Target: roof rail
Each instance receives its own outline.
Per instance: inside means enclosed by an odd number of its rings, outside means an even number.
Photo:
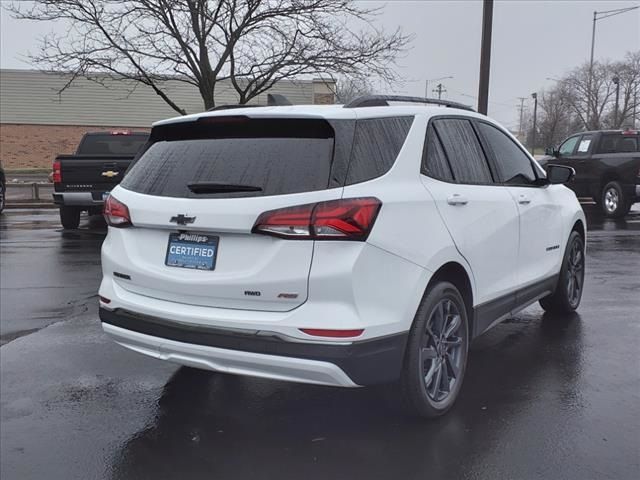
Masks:
[[[267,94],[267,106],[288,106],[293,104],[283,95],[279,94]],[[232,109],[244,108],[259,107],[265,105],[249,104],[229,104],[225,105],[222,105],[210,108],[206,111],[214,111]]]
[[[248,104],[229,104],[225,105],[221,105],[207,109],[207,111],[215,111],[231,109],[248,108],[261,106],[262,105]]]
[[[356,98],[344,106],[344,108],[355,108],[381,106],[389,106],[389,101],[427,104],[438,105],[452,108],[456,108],[471,111],[476,111],[471,107],[461,103],[438,99],[418,97],[394,95],[369,95]]]

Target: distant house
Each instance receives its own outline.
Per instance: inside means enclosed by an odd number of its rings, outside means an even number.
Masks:
[[[48,168],[56,154],[73,152],[83,134],[88,131],[132,129],[145,131],[155,121],[180,115],[171,108],[149,87],[114,80],[106,76],[100,84],[86,79],[77,79],[71,87],[57,94],[70,78],[68,74],[48,73],[32,70],[19,70],[1,69],[0,74],[0,160],[5,168]],[[319,104],[334,103],[335,85],[324,80],[298,80],[278,82],[269,92],[285,95],[293,104]],[[200,112],[204,109],[202,100],[196,88],[183,82],[171,81],[164,85],[173,100],[190,113]],[[216,104],[237,104],[237,96],[229,83],[220,83],[216,88]],[[253,99],[250,104],[267,104],[267,95],[263,94]]]

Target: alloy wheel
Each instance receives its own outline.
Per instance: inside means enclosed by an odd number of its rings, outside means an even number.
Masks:
[[[566,281],[567,295],[570,305],[576,307],[581,297],[584,279],[584,254],[580,242],[574,241],[571,247],[568,260],[567,269],[567,277]]]
[[[613,213],[617,210],[619,202],[619,196],[618,191],[614,188],[609,188],[605,193],[604,203],[606,211],[609,213]]]
[[[463,340],[460,330],[464,327],[459,309],[454,302],[449,299],[442,299],[431,312],[422,340],[421,349],[421,356],[422,374],[427,395],[435,402],[442,402],[447,399],[458,381],[464,360]]]

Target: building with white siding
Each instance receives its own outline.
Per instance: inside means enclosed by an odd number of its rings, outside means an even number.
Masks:
[[[101,83],[79,78],[67,89],[59,93],[70,78],[68,74],[46,73],[33,70],[19,70],[1,69],[0,74],[0,160],[5,168],[48,168],[56,154],[73,152],[83,134],[89,131],[120,129],[147,130],[152,122],[179,115],[150,88],[144,85],[112,80],[106,75]],[[323,80],[297,80],[277,83],[269,92],[284,95],[294,104],[334,103],[334,85]],[[201,112],[204,108],[202,100],[195,86],[177,81],[170,81],[163,86],[172,100],[189,113]],[[237,96],[230,84],[222,82],[216,87],[216,105],[237,103]],[[266,93],[252,99],[251,104],[267,104]]]

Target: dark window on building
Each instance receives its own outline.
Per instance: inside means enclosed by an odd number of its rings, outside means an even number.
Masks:
[[[475,184],[488,184],[493,182],[490,170],[483,151],[470,121],[463,119],[440,119],[434,121],[433,124],[438,134],[452,170],[454,178],[460,183]]]
[[[630,153],[638,151],[638,136],[633,135],[611,134],[606,134],[602,136],[596,152],[598,154],[623,153]]]
[[[425,149],[423,156],[422,173],[435,179],[451,182],[455,181],[454,180],[445,152],[433,126],[428,127]]]
[[[497,128],[484,122],[477,122],[478,128],[485,141],[487,146],[495,161],[498,172],[499,181],[506,184],[517,185],[529,185],[535,181],[536,177],[532,163],[528,156],[517,146],[515,142],[504,133]]]
[[[334,144],[333,130],[325,120],[289,119],[249,119],[245,118],[176,124],[163,126],[152,133],[153,142],[126,175],[121,184],[124,188],[144,194],[172,197],[213,198],[279,195],[321,190],[328,188]],[[188,184],[205,182],[259,187],[262,191],[213,193],[194,193]]]
[[[346,181],[347,185],[358,183],[382,176],[391,169],[405,141],[413,120],[414,116],[357,120],[350,162]]]
[[[148,138],[148,134],[89,134],[84,137],[76,152],[80,155],[114,155],[133,156],[143,147]]]

